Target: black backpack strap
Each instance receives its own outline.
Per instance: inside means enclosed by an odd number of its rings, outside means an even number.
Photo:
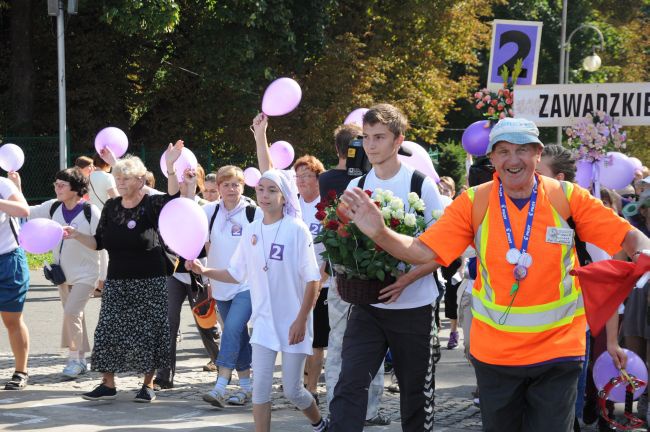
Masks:
[[[209,222],[209,234],[208,239],[209,239],[211,234],[212,228],[216,218],[216,216],[219,210],[220,206],[220,204],[217,204]]]
[[[367,176],[365,173],[364,175],[360,177],[358,182],[357,187],[361,188],[363,190],[365,184],[366,176]]]
[[[574,221],[572,217],[567,218],[567,223],[570,228],[574,230],[575,245],[576,251],[580,265],[584,266],[592,262],[592,259],[586,247],[586,243],[580,239],[575,230],[576,226]]]
[[[425,175],[421,172],[415,169],[412,174],[411,179],[410,191],[417,193],[418,197],[422,198],[422,187],[425,179]],[[420,215],[423,215],[423,212],[416,212]]]
[[[55,201],[51,206],[49,212],[50,218],[52,218],[56,210],[61,206],[62,202],[60,201]]]
[[[258,206],[252,205],[248,205],[245,210],[246,212],[246,216],[249,223],[252,223],[254,220],[257,207]]]
[[[91,204],[88,202],[84,202],[83,205],[83,212],[85,217],[89,224],[90,226],[91,222],[92,216],[92,211]]]

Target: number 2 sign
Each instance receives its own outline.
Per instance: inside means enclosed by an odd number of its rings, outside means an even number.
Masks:
[[[511,73],[517,60],[521,58],[523,60],[522,69],[516,84],[521,85],[535,85],[537,70],[541,36],[543,22],[504,20],[494,20],[492,38],[491,51],[487,83],[487,89],[496,90],[502,87],[503,81],[500,74],[505,65]]]

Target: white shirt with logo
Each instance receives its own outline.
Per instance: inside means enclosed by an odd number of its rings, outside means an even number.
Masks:
[[[313,329],[312,324],[312,313],[308,315],[306,335],[303,341],[294,345],[289,345],[289,328],[296,319],[303,301],[307,282],[320,280],[320,274],[314,250],[312,235],[302,220],[289,216],[284,216],[280,221],[266,226],[259,219],[244,228],[241,241],[230,262],[229,273],[237,280],[249,280],[252,305],[252,313],[251,320],[253,328],[251,343],[255,343],[275,351],[294,353],[312,354]]]
[[[378,303],[371,306],[386,309],[410,309],[432,304],[439,294],[432,273],[419,279],[405,288],[400,296],[395,302],[388,304]],[[402,199],[408,209],[408,194],[410,193],[411,179],[414,169],[402,163],[401,168],[392,178],[385,180],[379,179],[375,174],[374,168],[370,170],[366,177],[363,189],[373,191],[378,188],[392,191],[394,195]],[[425,204],[424,216],[426,221],[432,220],[431,210],[443,210],[445,206],[437,187],[429,177],[425,177],[422,187],[422,194],[421,198]],[[352,180],[348,186],[348,190],[358,186],[359,178]]]

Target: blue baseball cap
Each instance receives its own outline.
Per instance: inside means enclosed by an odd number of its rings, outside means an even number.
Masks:
[[[498,121],[496,125],[492,129],[489,135],[489,144],[487,148],[486,154],[489,154],[496,143],[503,141],[513,144],[524,144],[535,143],[540,144],[543,148],[543,144],[539,138],[539,131],[537,127],[533,122],[523,118],[505,118]]]

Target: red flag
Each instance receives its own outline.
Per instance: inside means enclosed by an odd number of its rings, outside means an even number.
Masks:
[[[607,260],[595,262],[572,270],[570,274],[578,277],[582,290],[587,321],[594,336],[600,333],[607,321],[611,317],[618,307],[629,294],[638,280],[645,272],[650,271],[650,256],[641,253],[636,263],[614,260]]]

